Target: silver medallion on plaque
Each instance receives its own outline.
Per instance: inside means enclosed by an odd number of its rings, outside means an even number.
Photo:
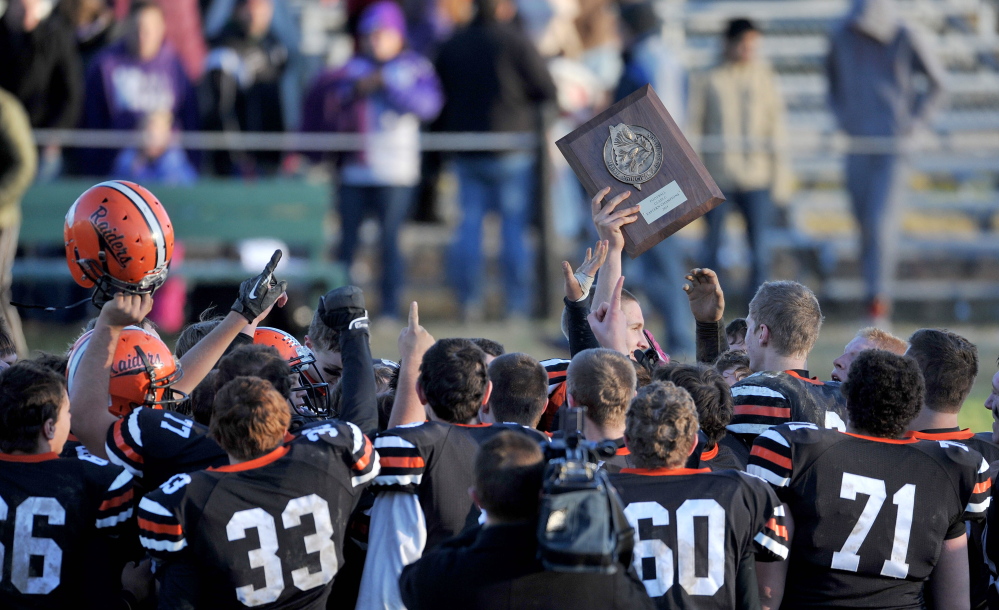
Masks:
[[[613,177],[619,181],[633,185],[641,191],[641,184],[648,181],[658,173],[663,161],[663,153],[661,144],[657,137],[648,130],[640,126],[621,124],[610,126],[610,134],[603,148],[603,156],[606,167]]]

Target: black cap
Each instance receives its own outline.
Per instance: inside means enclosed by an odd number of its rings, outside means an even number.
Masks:
[[[725,36],[726,41],[730,42],[736,40],[747,32],[758,32],[759,30],[754,22],[745,18],[737,18],[729,21],[726,29]]]

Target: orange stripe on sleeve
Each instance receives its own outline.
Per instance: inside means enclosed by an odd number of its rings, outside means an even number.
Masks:
[[[751,452],[751,455],[764,459],[789,470],[791,469],[792,463],[790,459],[771,450],[765,448],[758,445],[754,445]]]
[[[380,457],[380,463],[383,468],[422,468],[426,466],[423,458],[418,456],[414,457],[382,456],[384,457]]]
[[[992,485],[991,479],[989,478],[975,485],[973,490],[973,494],[978,494],[986,491],[990,489]]]
[[[365,447],[363,455],[352,465],[352,468],[359,471],[363,471],[370,463],[373,450],[373,446],[367,436],[364,436],[364,445]]]
[[[107,511],[118,507],[132,500],[134,496],[134,488],[129,488],[126,492],[118,496],[103,501],[99,508],[99,511]]]
[[[144,461],[141,455],[135,452],[133,448],[125,441],[121,433],[121,427],[124,423],[125,419],[119,419],[114,425],[114,440],[117,447],[125,454],[127,458],[137,463],[143,463]]]
[[[138,523],[140,529],[155,533],[176,536],[182,536],[183,534],[182,526],[178,524],[175,525],[156,523],[143,518],[139,516]]]
[[[788,531],[786,527],[778,524],[775,518],[771,518],[766,524],[766,527],[773,531],[780,536],[786,540],[788,537]]]
[[[789,419],[791,415],[791,409],[789,408],[760,406],[758,405],[736,405],[733,412],[738,415],[751,415],[773,417],[785,419]]]

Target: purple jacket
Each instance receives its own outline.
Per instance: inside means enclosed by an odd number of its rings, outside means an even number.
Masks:
[[[419,122],[435,119],[443,104],[441,87],[431,63],[416,53],[407,50],[382,66],[364,56],[356,56],[340,69],[320,74],[311,87],[304,104],[303,132],[337,132],[360,133],[365,135],[364,150],[344,155],[341,160],[341,183],[357,186],[415,185],[419,177]],[[367,96],[355,95],[357,82],[371,75],[380,67],[382,72],[384,87]]]
[[[197,129],[197,101],[195,93],[172,46],[166,41],[159,54],[149,62],[141,62],[130,53],[124,41],[118,41],[96,56],[87,70],[84,127],[94,129],[136,129],[149,111],[168,109],[173,112],[175,128],[181,130]],[[90,169],[93,173],[107,174],[114,154],[114,150],[109,154],[98,154],[92,159],[93,165]]]

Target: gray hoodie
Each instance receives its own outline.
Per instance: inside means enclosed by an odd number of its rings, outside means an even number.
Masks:
[[[840,128],[852,136],[904,136],[910,134],[917,122],[926,121],[942,99],[944,70],[925,40],[916,34],[896,13],[893,0],[856,0],[845,20],[831,33],[831,47],[826,66],[829,80],[829,102]]]

